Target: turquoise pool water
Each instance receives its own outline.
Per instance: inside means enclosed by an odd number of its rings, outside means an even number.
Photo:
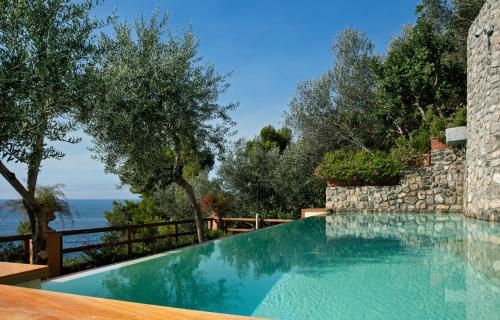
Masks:
[[[354,214],[315,217],[191,247],[174,252],[44,282],[42,289],[167,306],[280,319],[500,319],[500,224],[465,219],[452,215],[425,215]]]

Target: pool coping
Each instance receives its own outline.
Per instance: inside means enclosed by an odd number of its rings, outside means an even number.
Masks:
[[[32,289],[6,285],[0,285],[0,313],[3,319],[9,320],[32,319],[54,319],[69,320],[94,319],[98,320],[111,319],[135,320],[144,319],[158,320],[162,319],[191,320],[229,320],[262,319],[253,317],[235,315],[153,305],[109,299]]]

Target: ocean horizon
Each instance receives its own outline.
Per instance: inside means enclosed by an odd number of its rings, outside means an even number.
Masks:
[[[137,199],[67,199],[72,211],[72,219],[63,221],[58,217],[48,225],[56,231],[104,227],[108,225],[104,215],[105,212],[112,210],[114,201],[124,201],[126,200],[137,201]],[[4,205],[10,199],[0,199],[0,236],[5,236],[16,235],[19,222],[26,216],[18,212],[14,212]],[[88,234],[86,235],[79,235],[64,237],[64,247],[76,246],[98,242],[102,234]]]

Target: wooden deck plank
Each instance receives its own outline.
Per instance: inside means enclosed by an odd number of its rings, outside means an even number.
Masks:
[[[177,320],[230,320],[257,319],[255,318],[213,313],[166,307],[106,299],[67,294],[10,286],[0,285],[0,319],[5,320],[57,320],[61,319],[68,320],[76,320],[88,319],[99,320],[110,319],[141,320],[145,319],[152,320],[166,319]]]
[[[13,284],[31,280],[43,278],[48,276],[49,272],[48,267],[44,265],[24,264],[20,263],[0,262],[0,284]]]

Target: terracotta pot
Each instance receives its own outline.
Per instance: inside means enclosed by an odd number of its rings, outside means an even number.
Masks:
[[[224,230],[224,224],[222,219],[217,212],[213,212],[211,216],[209,217],[213,219],[213,223],[211,224],[212,228],[212,230]]]
[[[443,143],[438,139],[434,137],[431,137],[431,151],[436,151],[444,149],[448,146],[447,145]]]

